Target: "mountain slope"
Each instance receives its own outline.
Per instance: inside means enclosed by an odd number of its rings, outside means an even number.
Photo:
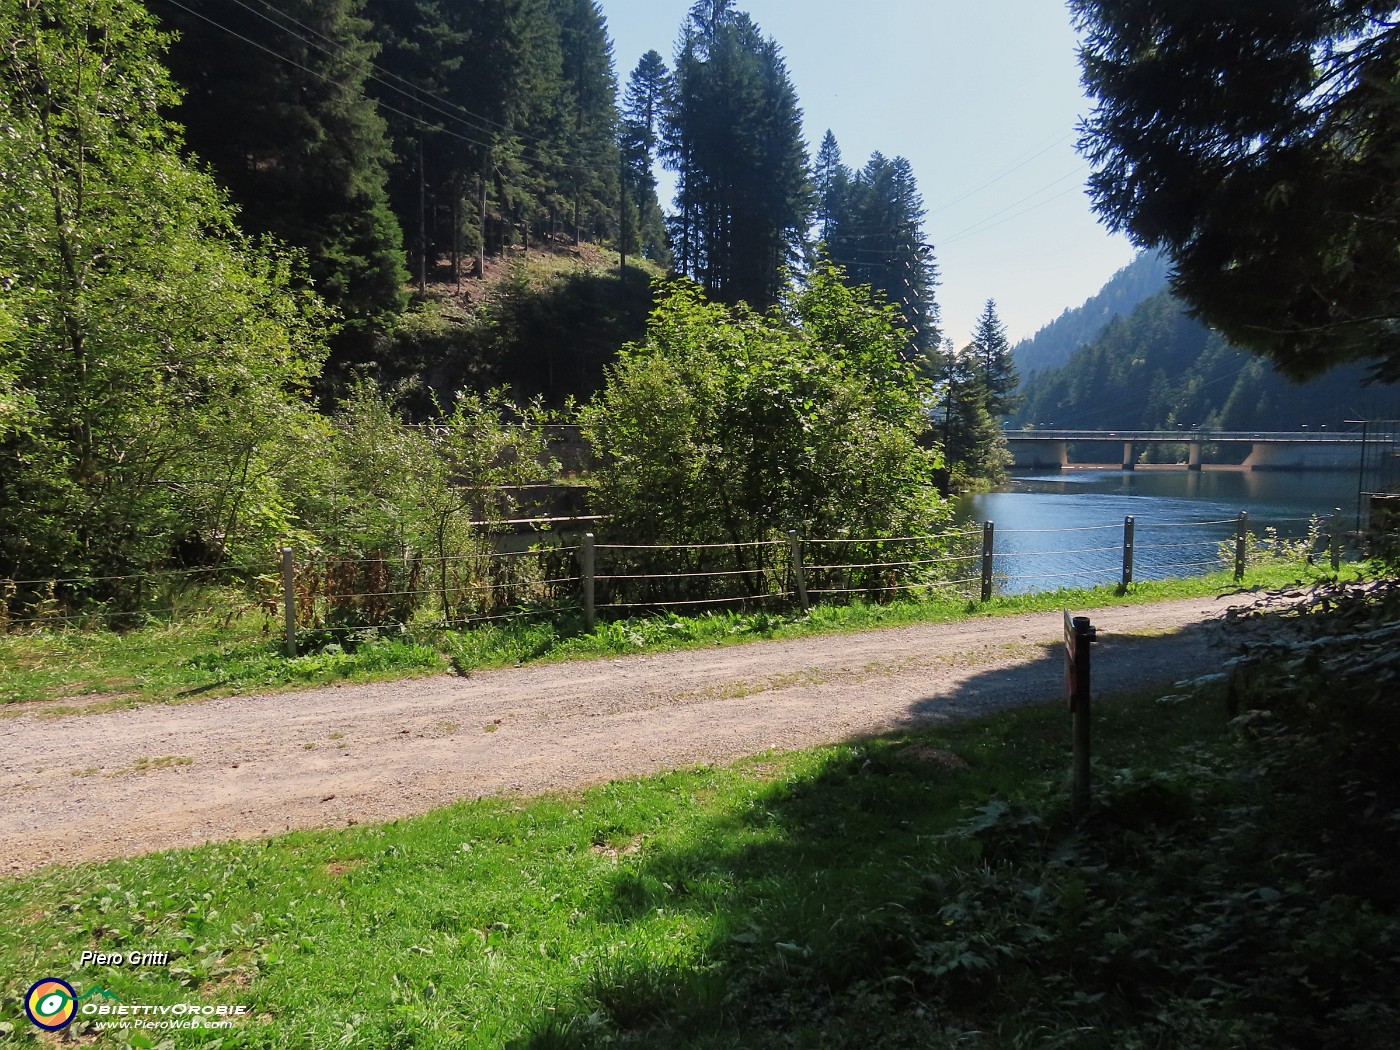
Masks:
[[[1033,336],[1018,343],[1012,350],[1012,356],[1022,376],[1059,367],[1067,361],[1072,353],[1095,338],[1107,323],[1115,317],[1129,313],[1137,304],[1160,291],[1166,286],[1168,265],[1164,258],[1154,253],[1144,253],[1113,276],[1098,293],[1077,308],[1067,309],[1056,319],[1044,326]]]
[[[1235,347],[1191,317],[1171,294],[1164,290],[1139,304],[1129,315],[1112,318],[1095,339],[1072,354],[1064,366],[1031,376],[1021,387],[1026,400],[1011,422],[1015,425],[1033,424],[1075,428],[1152,429],[1194,425],[1235,430],[1295,430],[1302,426],[1340,428],[1348,420],[1400,416],[1400,387],[1364,384],[1364,369],[1359,366],[1341,367],[1310,383],[1295,384],[1278,375],[1264,359]]]

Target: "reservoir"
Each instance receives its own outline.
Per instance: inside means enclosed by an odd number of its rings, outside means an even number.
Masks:
[[[1017,471],[1001,489],[959,499],[955,518],[964,528],[994,522],[994,571],[997,593],[1022,593],[1116,582],[1121,578],[1124,518],[1134,517],[1134,579],[1141,580],[1193,575],[1229,566],[1221,560],[1220,543],[1233,543],[1241,510],[1247,513],[1250,531],[1262,538],[1270,527],[1283,539],[1306,536],[1312,515],[1327,516],[1340,507],[1342,526],[1349,532],[1355,525],[1358,478],[1348,471],[1257,472],[1234,469],[1139,469],[1132,471],[1089,469],[1046,472]]]

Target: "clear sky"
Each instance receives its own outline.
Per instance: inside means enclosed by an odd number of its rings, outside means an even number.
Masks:
[[[1063,0],[739,0],[738,6],[780,45],[803,109],[810,154],[830,128],[849,167],[859,168],[874,150],[910,159],[926,206],[925,234],[934,247],[941,280],[937,293],[944,333],[963,345],[987,298],[994,298],[1013,342],[1084,301],[1136,253],[1126,238],[1110,234],[1098,224],[1083,190],[1089,167],[1074,149],[1077,120],[1090,108],[1079,84],[1075,33]],[[600,0],[612,34],[619,83],[625,82],[643,52],[655,48],[670,62],[691,0]]]

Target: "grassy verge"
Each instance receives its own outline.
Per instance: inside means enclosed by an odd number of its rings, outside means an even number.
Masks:
[[[1123,593],[1113,586],[994,598],[987,604],[956,599],[814,606],[809,614],[731,613],[683,617],[671,614],[603,623],[590,635],[576,615],[449,632],[409,628],[399,635],[372,637],[352,646],[332,645],[290,658],[282,652],[277,625],[258,614],[205,614],[122,633],[95,631],[41,631],[0,636],[0,706],[39,701],[53,714],[309,686],[333,682],[381,680],[550,660],[576,659],[852,631],[973,616],[1138,603],[1227,594],[1239,589],[1278,586],[1322,575],[1315,566],[1262,562],[1252,568],[1241,586],[1228,573],[1137,583]]]
[[[1400,784],[1393,753],[1400,730],[1400,667],[1394,657],[1400,585],[1332,586],[1258,611],[1235,626],[1244,654],[1228,683],[1181,696],[1102,699],[1095,706],[1096,799],[1086,820],[1067,814],[1068,717],[1058,703],[1015,710],[977,721],[606,785],[577,795],[468,803],[394,823],[215,845],[69,869],[55,868],[0,885],[0,1041],[41,1042],[19,1004],[35,980],[61,977],[90,1003],[247,1009],[230,1031],[98,1035],[80,1014],[77,1041],[145,1046],[278,1047],[751,1047],[1205,1048],[1334,1046],[1386,1050],[1400,1044]],[[81,964],[82,952],[165,953],[156,966]]]
[[[27,987],[44,976],[63,977],[82,995],[98,985],[127,1004],[245,1004],[252,1019],[218,1036],[223,1047],[398,1046],[432,1047],[591,1046],[613,1039],[649,1046],[806,1045],[869,1046],[872,1023],[883,1046],[920,1045],[958,1025],[911,1002],[902,970],[929,934],[947,929],[937,909],[957,894],[943,884],[969,858],[967,843],[943,837],[992,795],[1057,794],[1066,759],[1068,717],[1052,707],[1019,710],[982,721],[806,752],[764,755],[729,768],[695,768],[537,801],[487,800],[377,827],[289,835],[266,842],[215,845],[72,869],[52,869],[0,886],[0,1030],[19,1040],[35,1035],[18,1006]],[[1188,746],[1198,751],[1221,746],[1226,720],[1219,706],[1201,702],[1162,704],[1139,698],[1102,704],[1097,729],[1105,769],[1156,764]],[[168,965],[144,967],[78,965],[82,951],[168,953]],[[198,1045],[200,1036],[184,1032],[173,1045]]]

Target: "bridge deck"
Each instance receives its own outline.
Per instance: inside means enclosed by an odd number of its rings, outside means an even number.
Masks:
[[[1171,443],[1297,443],[1301,442],[1362,445],[1364,438],[1359,434],[1316,431],[1250,432],[1204,430],[1145,431],[1066,430],[1037,429],[1033,430],[1006,430],[1005,437],[1011,441],[1121,441]]]

